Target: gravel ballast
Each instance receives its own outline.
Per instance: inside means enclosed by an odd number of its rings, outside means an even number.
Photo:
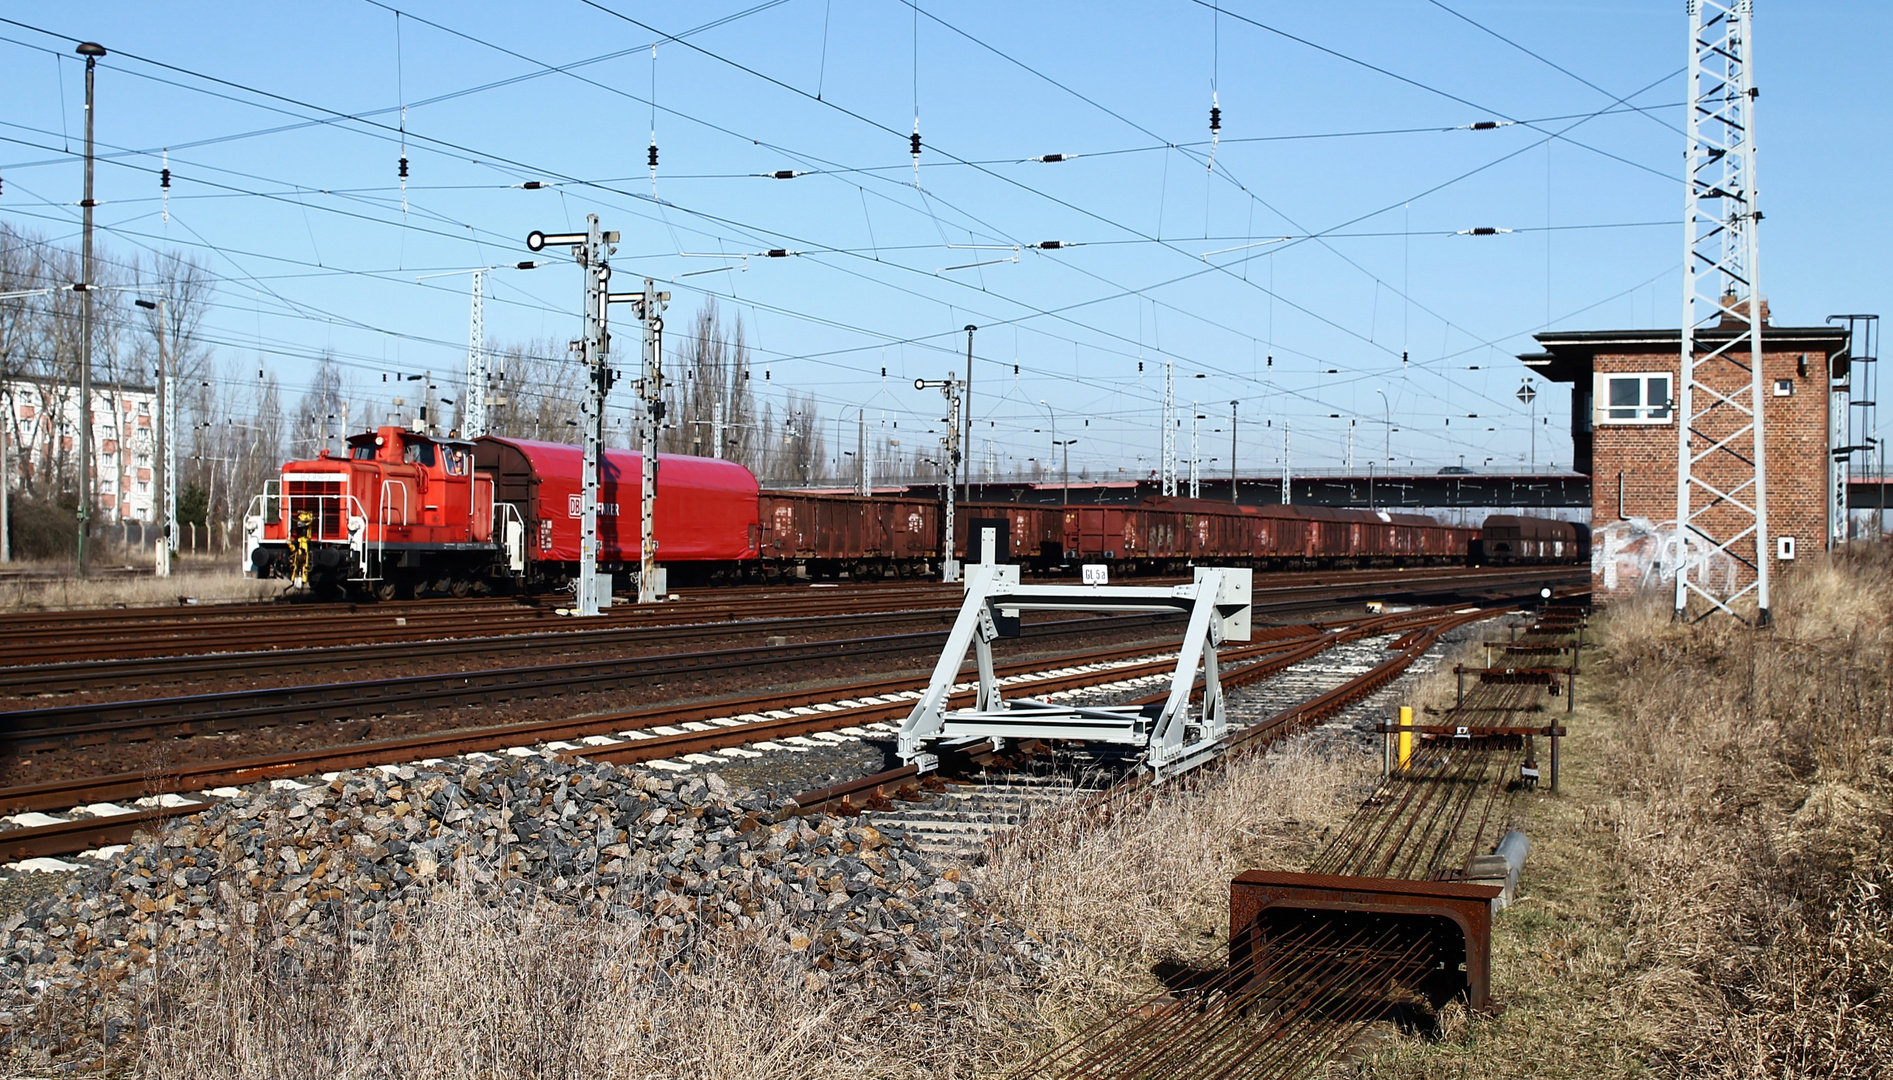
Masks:
[[[0,923],[0,1030],[23,1030],[50,1003],[96,1032],[131,1029],[139,996],[153,989],[168,959],[191,955],[319,952],[400,943],[406,928],[442,890],[460,890],[490,902],[557,908],[630,926],[663,946],[673,972],[689,969],[693,945],[711,935],[737,934],[796,958],[808,987],[856,991],[881,985],[912,995],[932,986],[1002,972],[1028,979],[1045,954],[1042,942],[989,913],[956,869],[938,867],[902,833],[822,816],[795,817],[789,800],[733,791],[716,776],[672,777],[637,769],[535,756],[442,761],[429,766],[344,773],[309,787],[287,785],[225,802],[123,852],[107,866],[78,873],[60,895],[38,900]]]

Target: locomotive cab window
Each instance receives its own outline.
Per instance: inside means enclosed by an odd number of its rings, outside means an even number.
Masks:
[[[433,467],[436,461],[435,448],[432,442],[417,441],[407,443],[405,447],[404,459],[407,463],[416,464],[427,467]]]
[[[1667,373],[1597,373],[1594,377],[1594,422],[1599,425],[1645,425],[1670,423],[1672,412],[1671,392],[1672,376]]]
[[[356,460],[367,461],[375,459],[375,446],[365,443],[359,443],[351,446],[351,459]]]
[[[466,476],[468,465],[468,455],[464,450],[457,448],[444,448],[443,453],[446,474],[452,476]]]

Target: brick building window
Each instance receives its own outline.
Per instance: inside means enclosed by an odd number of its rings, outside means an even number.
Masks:
[[[1672,416],[1671,388],[1672,376],[1668,373],[1645,372],[1635,373],[1599,372],[1595,374],[1594,403],[1595,423],[1600,425],[1669,424]]]

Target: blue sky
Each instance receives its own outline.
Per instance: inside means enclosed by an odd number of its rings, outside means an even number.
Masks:
[[[792,0],[671,6],[575,0],[528,4],[340,1],[322,4],[11,4],[0,27],[0,217],[76,244],[84,83],[73,42],[94,39],[113,51],[98,71],[101,242],[115,257],[172,247],[196,252],[220,281],[205,333],[225,359],[260,359],[295,394],[321,351],[333,351],[362,395],[380,393],[381,373],[464,369],[467,278],[418,276],[522,260],[528,230],[582,229],[587,212],[624,237],[613,263],[617,286],[647,275],[670,283],[675,327],[709,294],[746,321],[767,392],[813,392],[831,422],[844,405],[923,437],[940,398],[911,384],[963,367],[964,324],[975,323],[975,457],[1047,458],[1052,414],[1077,472],[1147,474],[1156,464],[1164,360],[1176,362],[1180,416],[1200,400],[1206,470],[1227,470],[1229,400],[1240,400],[1238,461],[1244,473],[1279,470],[1285,420],[1296,472],[1340,466],[1353,420],[1357,469],[1389,443],[1400,466],[1569,464],[1567,390],[1542,386],[1534,451],[1516,360],[1534,330],[1676,325],[1680,311],[1683,5],[1435,2],[910,5],[899,0]],[[1811,325],[1833,312],[1882,310],[1887,277],[1861,241],[1888,234],[1887,200],[1865,196],[1885,157],[1883,113],[1863,91],[1893,17],[1883,5],[1761,2],[1756,20],[1764,288],[1779,324]],[[563,264],[491,275],[485,325],[499,339],[576,337],[580,274]],[[165,221],[157,176],[167,146],[174,180]],[[1208,115],[1213,93],[1224,120],[1211,171]],[[917,112],[923,143],[918,185],[908,144]],[[404,212],[395,169],[404,146],[411,165]],[[655,196],[646,157],[654,126],[660,154]]]

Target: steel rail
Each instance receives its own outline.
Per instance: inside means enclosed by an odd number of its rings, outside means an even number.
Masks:
[[[1381,963],[1322,949],[1319,933],[1311,938],[1277,937],[1270,951],[1293,950],[1297,974],[1307,978],[1308,986],[1288,986],[1297,999],[1259,1028],[1245,1028],[1206,1001],[1194,1010],[1181,1005],[1160,1012],[1162,1022],[1126,1026],[1120,1017],[1079,1032],[1013,1075],[1084,1077],[1170,1077],[1299,1076],[1316,1071],[1395,999],[1387,990],[1402,985],[1417,987],[1425,974],[1427,942],[1419,938],[1398,957],[1390,950]],[[1450,855],[1465,840],[1473,809],[1484,803],[1470,832],[1471,849],[1477,851],[1518,751],[1507,741],[1438,739],[1423,742],[1405,770],[1387,777],[1315,863],[1337,873],[1365,858],[1400,874],[1445,873]],[[1519,725],[1502,722],[1522,709],[1538,709],[1538,687],[1505,682],[1481,682],[1467,703],[1488,713],[1469,727],[1513,730]],[[1207,981],[1213,992],[1224,992],[1237,981],[1233,962],[1223,974]],[[1423,631],[1400,639],[1407,649],[1430,642],[1436,633]],[[1074,1063],[1070,1047],[1086,1045],[1092,1052]],[[1391,928],[1379,943],[1390,947],[1399,943]],[[1556,634],[1562,629],[1539,624],[1533,633]],[[1396,783],[1407,789],[1390,802]]]
[[[942,607],[884,612],[860,612],[814,617],[788,617],[697,623],[663,627],[643,626],[597,629],[582,626],[478,637],[234,652],[184,656],[73,661],[0,669],[0,691],[18,694],[80,691],[106,685],[119,688],[156,682],[179,683],[301,667],[343,668],[455,657],[517,653],[553,653],[656,644],[835,631],[838,623],[872,622],[877,624],[950,621],[954,608]]]
[[[945,629],[778,645],[749,646],[677,653],[648,654],[424,675],[236,691],[0,712],[0,746],[24,752],[163,735],[175,737],[248,729],[256,726],[357,718],[416,708],[491,703],[634,685],[689,674],[723,674],[837,660],[862,660],[937,648],[949,633]],[[1114,629],[1132,630],[1157,625],[1175,617],[1158,615],[1042,621],[1022,626],[1022,637],[1030,639]]]
[[[341,615],[307,615],[281,610],[236,622],[223,622],[196,614],[197,609],[165,609],[172,621],[158,625],[139,625],[124,619],[116,612],[82,611],[80,625],[52,626],[7,636],[8,644],[0,644],[0,667],[69,660],[77,656],[92,659],[151,657],[185,652],[250,651],[260,647],[300,647],[488,635],[567,622],[550,607],[494,607],[478,611],[486,617],[470,621],[466,609],[409,614],[368,609]],[[1461,570],[1361,577],[1333,584],[1292,584],[1256,589],[1257,601],[1373,598],[1417,601],[1513,584],[1523,580],[1542,581],[1572,576],[1567,572],[1509,568],[1500,570]],[[758,602],[714,599],[645,606],[619,606],[585,622],[592,627],[675,625],[755,616]],[[958,593],[951,586],[928,586],[926,590],[861,590],[811,596],[807,591],[767,602],[772,615],[816,615],[877,610],[873,604],[897,605],[901,598],[936,597],[943,604],[958,605]]]
[[[1408,613],[1374,616],[1353,623],[1337,625],[1334,632],[1286,650],[1279,656],[1223,671],[1219,677],[1226,691],[1269,677],[1343,643],[1390,631],[1392,625],[1402,626],[1427,616]],[[833,806],[840,807],[852,806],[857,796],[886,796],[890,789],[897,790],[919,773],[913,766],[905,766],[841,782],[795,796],[794,800],[801,813],[814,813]],[[1134,699],[1127,703],[1140,706],[1158,703],[1167,697],[1167,691]],[[1192,700],[1200,699],[1203,687],[1200,677],[1192,690]],[[1225,663],[1241,657],[1228,651],[1222,659]],[[1434,618],[1447,618],[1443,613]]]
[[[508,725],[285,754],[0,789],[0,808],[9,813],[52,810],[94,803],[187,792],[474,752],[499,752],[517,746],[797,708],[814,693],[831,700],[894,699],[870,704],[810,710],[805,714],[636,738],[574,753],[589,760],[626,764],[876,723],[904,716],[925,680],[912,677],[877,680],[784,695],[780,692],[561,720]],[[140,825],[117,818],[86,819],[0,833],[0,860],[66,854],[128,839]],[[1175,660],[1166,658],[1139,664],[1036,680],[1033,687],[1046,691],[1079,689],[1171,670]],[[1146,645],[1079,654],[1055,662],[1060,666],[1086,666],[1151,652]],[[1046,659],[1021,661],[997,669],[1002,677],[1044,670]],[[1292,641],[1255,645],[1255,655],[1295,646]],[[953,695],[960,704],[973,700],[971,689]],[[108,841],[97,840],[105,828],[117,828]]]

